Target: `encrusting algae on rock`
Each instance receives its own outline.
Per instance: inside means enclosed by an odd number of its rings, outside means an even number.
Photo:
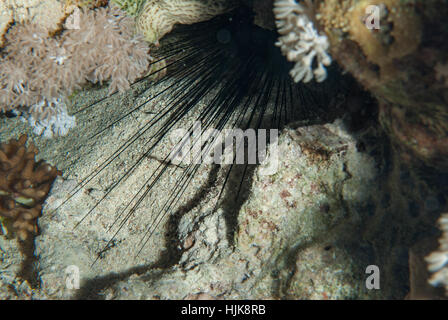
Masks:
[[[368,90],[378,99],[380,108],[379,119],[397,147],[410,162],[420,161],[431,167],[448,168],[447,156],[448,144],[448,97],[443,65],[448,61],[448,44],[446,40],[448,36],[445,20],[448,13],[446,2],[438,0],[425,1],[419,0],[402,1],[398,0],[347,0],[343,1],[327,0],[318,2],[316,19],[329,38],[331,55],[345,70],[349,72]],[[368,25],[372,20],[372,12],[368,10],[370,6],[376,6],[379,16],[375,18],[379,24],[378,28]]]

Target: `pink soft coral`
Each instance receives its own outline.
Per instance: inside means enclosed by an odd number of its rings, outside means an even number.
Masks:
[[[0,60],[0,110],[5,111],[13,109],[24,111],[29,117],[29,122],[34,125],[38,133],[46,132],[46,136],[52,136],[52,132],[66,133],[69,128],[74,125],[74,118],[69,116],[65,109],[64,98],[88,81],[101,83],[109,81],[109,93],[127,90],[132,82],[146,73],[151,59],[148,46],[142,39],[134,36],[134,20],[116,7],[107,7],[94,10],[77,10],[71,15],[76,15],[79,22],[79,28],[64,30],[58,37],[51,37],[46,29],[34,24],[19,24],[12,27],[6,36],[6,46],[3,56]],[[45,127],[52,128],[47,132]],[[59,125],[58,121],[66,122]]]

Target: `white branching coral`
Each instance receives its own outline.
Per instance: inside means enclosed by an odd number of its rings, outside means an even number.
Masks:
[[[446,291],[446,295],[448,295],[448,213],[446,213],[440,217],[439,221],[440,228],[442,232],[442,236],[439,240],[440,245],[438,250],[432,253],[425,258],[428,263],[428,270],[433,273],[432,277],[429,279],[429,283],[434,286],[444,285]]]
[[[6,44],[3,57],[0,57],[0,111],[17,110],[34,126],[34,131],[47,137],[54,135],[64,135],[75,123],[74,117],[68,116],[64,99],[88,81],[95,83],[109,82],[109,93],[127,90],[136,79],[146,74],[150,63],[149,46],[139,37],[134,36],[135,22],[116,6],[93,10],[75,10],[66,22],[66,30],[56,37],[52,37],[44,27],[36,24],[19,24],[11,27],[6,36]]]
[[[312,1],[308,0],[304,3],[299,4],[294,0],[276,0],[274,3],[274,13],[276,20],[276,25],[280,36],[276,45],[280,47],[283,54],[287,59],[295,64],[290,74],[295,82],[302,81],[306,83],[314,78],[317,82],[321,82],[326,79],[327,75],[325,66],[331,65],[331,58],[327,52],[329,46],[329,42],[327,37],[318,33],[313,23],[314,17],[309,16],[314,14]]]
[[[27,121],[30,126],[33,127],[33,132],[38,135],[42,135],[43,137],[50,138],[54,136],[63,136],[67,134],[69,130],[76,125],[76,121],[75,117],[69,115],[65,104],[62,98],[47,101],[43,100],[36,104],[30,107],[29,112],[24,112],[22,120]]]

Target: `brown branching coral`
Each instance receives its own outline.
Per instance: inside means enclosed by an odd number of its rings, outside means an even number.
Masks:
[[[31,125],[35,127],[35,132],[50,137],[54,135],[64,135],[74,124],[74,118],[68,115],[63,99],[88,81],[95,83],[109,81],[109,93],[127,90],[131,83],[147,72],[150,60],[149,47],[144,41],[133,35],[134,25],[132,18],[126,17],[125,13],[116,7],[107,7],[94,10],[83,10],[77,9],[68,18],[71,23],[60,35],[53,38],[45,27],[35,24],[18,24],[10,28],[6,37],[5,55],[0,59],[0,111],[16,110],[25,112]]]
[[[21,240],[27,239],[29,235],[37,233],[37,219],[41,213],[43,203],[56,176],[62,174],[55,168],[43,161],[35,162],[35,155],[38,153],[36,147],[32,144],[26,147],[27,136],[23,135],[17,140],[12,140],[0,146],[0,216],[11,222],[12,230]]]

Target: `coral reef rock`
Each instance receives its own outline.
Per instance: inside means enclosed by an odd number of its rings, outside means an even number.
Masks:
[[[325,32],[330,42],[330,51],[332,56],[344,69],[348,71],[380,101],[380,121],[407,160],[414,162],[419,161],[425,164],[446,170],[448,166],[448,88],[446,78],[446,65],[448,61],[448,31],[445,20],[448,13],[447,1],[433,0],[412,0],[408,1],[394,0],[327,0],[318,2],[316,18],[319,23],[319,28]]]
[[[67,0],[2,0],[0,3],[0,48],[4,45],[3,37],[11,24],[16,23],[30,23],[37,24],[46,29],[51,33],[55,32],[61,29],[61,26],[66,17],[72,12],[75,6],[71,5],[67,5]]]
[[[343,122],[339,120],[331,124],[286,129],[279,137],[277,152],[279,156],[278,171],[272,175],[264,175],[262,167],[256,168],[252,178],[251,191],[246,201],[238,208],[231,207],[235,201],[215,211],[213,200],[221,189],[217,185],[192,208],[171,222],[169,237],[163,227],[156,232],[142,255],[135,260],[128,258],[138,252],[143,220],[154,216],[151,212],[160,204],[148,202],[134,223],[128,224],[118,238],[105,249],[108,239],[107,227],[116,219],[113,215],[95,213],[73,231],[73,227],[81,220],[86,211],[80,202],[83,197],[77,195],[68,206],[51,215],[45,215],[38,221],[43,232],[36,240],[36,252],[39,257],[39,278],[42,285],[39,296],[56,298],[157,299],[182,299],[197,296],[230,299],[291,298],[295,299],[402,298],[407,294],[409,277],[407,250],[418,238],[418,232],[433,227],[439,208],[435,206],[439,195],[425,185],[416,184],[414,175],[397,161],[388,159],[386,136],[371,128],[354,135],[347,130]],[[44,209],[51,212],[65,199],[67,192],[77,185],[75,180],[57,181]],[[366,268],[370,265],[377,265],[381,271],[381,290],[367,290],[365,286]],[[81,275],[80,290],[69,290],[65,284],[65,269],[73,265],[77,266]],[[196,190],[208,171],[202,168],[196,176],[198,180],[192,188]],[[102,190],[91,191],[91,206],[101,197]],[[100,211],[117,210],[113,201]],[[163,201],[164,190],[158,190],[158,201]],[[232,218],[226,210],[236,210],[240,212]],[[104,253],[92,268],[98,252]],[[420,208],[410,213],[409,206]],[[132,191],[121,196],[132,197]],[[78,165],[88,165],[80,160]]]

